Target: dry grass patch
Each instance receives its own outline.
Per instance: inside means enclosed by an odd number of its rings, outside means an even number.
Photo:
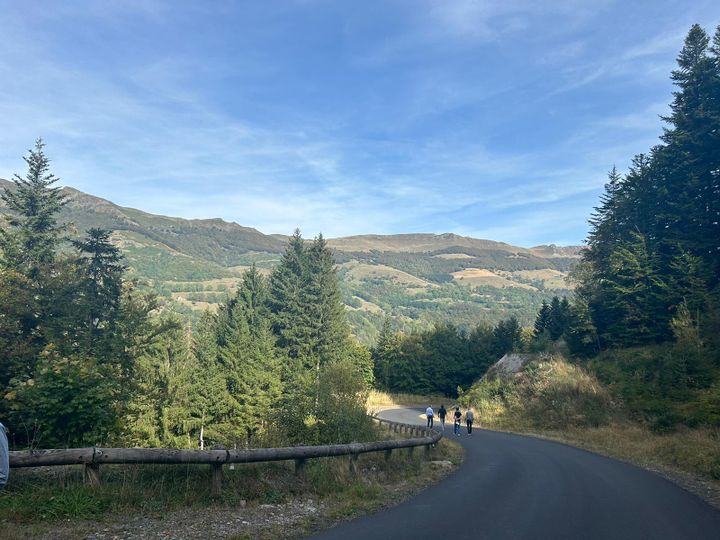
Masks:
[[[431,406],[436,410],[443,403],[448,410],[456,405],[455,400],[439,394],[431,395],[421,395],[405,393],[390,393],[376,390],[372,390],[369,394],[367,405],[367,409],[370,413],[390,409],[408,407],[415,408]]]
[[[513,281],[486,269],[470,268],[458,271],[452,273],[453,279],[457,284],[472,286],[489,286],[497,288],[515,287],[535,290],[535,288],[529,285]]]
[[[381,264],[375,265],[360,263],[354,265],[348,264],[349,269],[347,273],[348,278],[355,280],[379,279],[391,281],[401,285],[411,286],[434,287],[435,285],[427,281],[400,270]]]
[[[572,289],[574,285],[566,280],[568,274],[552,269],[541,269],[537,270],[527,270],[508,272],[502,273],[510,279],[517,278],[534,281],[541,281],[546,289]]]

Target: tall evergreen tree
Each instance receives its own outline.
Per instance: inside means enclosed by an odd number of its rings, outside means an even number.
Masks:
[[[534,336],[539,337],[547,331],[551,321],[551,308],[544,299],[541,306],[538,312],[534,325]]]
[[[57,214],[66,203],[65,196],[61,193],[60,188],[52,186],[58,180],[49,170],[49,160],[44,153],[44,143],[38,138],[34,148],[29,151],[29,156],[24,158],[29,168],[25,178],[14,175],[14,189],[5,189],[0,196],[10,211],[7,228],[0,228],[0,254],[4,268],[16,271],[32,280],[37,280],[43,268],[54,261],[61,235],[65,227],[57,223]]]
[[[389,389],[390,374],[394,360],[396,359],[399,352],[399,335],[393,330],[391,319],[386,316],[375,346],[372,351],[372,356],[374,363],[374,371],[375,379],[381,388]]]
[[[314,240],[307,252],[307,284],[304,291],[307,316],[312,328],[313,341],[315,348],[313,356],[317,359],[317,369],[325,364],[345,358],[348,354],[350,334],[345,314],[345,308],[342,301],[335,266],[335,260],[321,233]]]
[[[226,388],[230,415],[225,419],[223,431],[235,437],[235,443],[249,444],[271,416],[281,394],[280,366],[275,352],[274,341],[265,304],[267,294],[264,280],[254,267],[245,272],[236,296],[222,308],[218,318],[218,360],[226,380]]]
[[[85,343],[85,349],[100,357],[112,355],[111,341],[116,329],[116,325],[120,312],[123,276],[126,268],[122,263],[122,256],[119,249],[110,242],[110,231],[94,228],[90,228],[85,238],[71,242],[80,254],[78,262],[79,280],[77,292],[79,297],[75,306],[79,320],[76,326],[82,328],[84,335],[80,337]],[[104,360],[110,361],[111,357]]]
[[[568,306],[565,299],[562,299],[566,302],[561,301],[558,296],[554,296],[550,305],[550,314],[547,329],[552,340],[555,341],[559,339],[565,332],[567,328]]]
[[[268,304],[272,314],[272,329],[277,338],[277,344],[284,352],[288,360],[285,371],[286,378],[301,369],[313,367],[313,363],[310,358],[311,338],[311,331],[304,303],[306,298],[303,292],[306,283],[307,271],[307,258],[305,245],[299,230],[296,229],[290,240],[278,266],[273,270],[270,279]]]
[[[521,338],[521,327],[516,317],[513,316],[506,320],[500,321],[493,331],[495,340],[494,345],[494,351],[495,355],[498,359],[507,353],[511,352],[520,344]]]

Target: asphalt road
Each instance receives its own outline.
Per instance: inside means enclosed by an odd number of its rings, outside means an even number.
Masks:
[[[466,458],[460,469],[448,478],[398,506],[336,526],[313,537],[319,539],[365,540],[404,539],[583,539],[646,539],[650,540],[681,539],[685,540],[720,539],[720,512],[697,497],[659,476],[640,468],[555,442],[491,431],[475,430],[471,436],[464,433],[458,439],[466,449]],[[420,410],[396,409],[381,414],[384,418],[407,423],[422,423]],[[454,437],[451,424],[446,430],[446,437]]]

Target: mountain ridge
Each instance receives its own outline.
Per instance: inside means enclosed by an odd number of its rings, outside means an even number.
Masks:
[[[582,246],[558,246],[551,244],[524,248],[501,242],[446,233],[406,233],[390,235],[368,234],[326,239],[336,258],[341,290],[349,321],[355,335],[368,344],[372,344],[385,318],[390,317],[398,328],[405,331],[426,329],[440,321],[448,321],[462,328],[471,328],[480,322],[495,323],[504,317],[515,316],[524,324],[530,324],[540,304],[556,295],[569,294],[572,286],[567,280],[568,272],[578,260]],[[152,214],[135,208],[120,206],[106,199],[88,194],[71,187],[62,187],[69,201],[58,218],[72,224],[70,235],[77,236],[93,226],[113,230],[112,239],[121,249],[131,276],[144,287],[155,291],[168,306],[194,321],[204,309],[213,309],[227,298],[242,278],[243,271],[253,264],[266,275],[279,262],[289,237],[278,234],[265,234],[258,230],[219,218],[189,219]],[[0,189],[14,186],[11,182],[0,179]],[[5,208],[0,200],[0,225]]]

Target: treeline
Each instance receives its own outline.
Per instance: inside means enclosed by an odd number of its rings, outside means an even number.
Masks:
[[[671,77],[677,87],[660,144],[635,158],[628,172],[622,175],[613,167],[599,205],[591,217],[588,245],[574,274],[577,285],[574,300],[567,313],[562,334],[545,320],[553,309],[542,308],[536,321],[537,340],[555,340],[564,337],[572,353],[580,357],[596,357],[589,364],[604,381],[618,389],[626,402],[661,427],[678,422],[720,424],[720,242],[720,26],[712,41],[701,27],[695,24],[688,33]]]
[[[128,278],[119,250],[111,243],[109,231],[91,228],[81,240],[67,241],[67,225],[57,221],[65,202],[39,140],[27,156],[28,174],[0,195],[8,208],[0,234],[0,414],[16,447],[55,447],[93,445],[169,446],[194,448],[209,445],[235,446],[361,440],[373,431],[364,412],[366,390],[373,380],[370,353],[351,338],[340,297],[333,258],[321,235],[307,245],[296,230],[281,261],[268,281],[253,268],[246,272],[236,293],[214,314],[207,312],[193,334],[178,319],[159,308],[154,296],[140,292]]]
[[[382,388],[392,391],[426,394],[439,393],[452,397],[457,396],[459,388],[467,389],[476,380],[486,372],[488,368],[506,353],[518,348],[523,341],[521,326],[515,317],[499,322],[496,326],[480,325],[468,333],[450,324],[438,324],[429,331],[406,334],[393,330],[391,322],[386,319],[376,345],[372,351],[376,383]]]
[[[720,323],[720,131],[720,27],[710,47],[709,36],[696,24],[690,31],[678,59],[678,68],[672,72],[672,81],[677,86],[661,144],[634,158],[632,168],[623,176],[613,169],[600,204],[591,218],[591,230],[582,263],[575,273],[578,282],[576,316],[587,323],[585,349],[589,354],[600,348],[652,344],[673,339],[678,323],[696,327],[702,339],[717,346]]]

